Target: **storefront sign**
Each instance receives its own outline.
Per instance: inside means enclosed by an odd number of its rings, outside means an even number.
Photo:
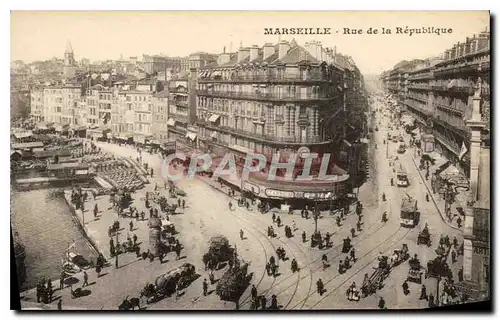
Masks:
[[[246,181],[244,181],[242,187],[243,189],[251,192],[257,195],[260,194],[260,187],[254,184],[250,183]]]
[[[265,192],[266,195],[270,197],[285,198],[294,198],[294,192],[288,191],[283,191],[270,189],[266,189]]]
[[[473,253],[474,252],[475,254],[484,255],[488,255],[489,257],[489,248],[481,247],[477,246],[479,247],[474,247]]]

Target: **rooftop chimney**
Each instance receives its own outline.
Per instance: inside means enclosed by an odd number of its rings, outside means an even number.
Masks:
[[[239,63],[248,57],[250,53],[250,49],[248,48],[240,48],[238,52],[238,60],[237,62]]]
[[[259,47],[257,45],[253,45],[250,49],[250,61],[252,61],[258,58]]]
[[[269,43],[265,43],[263,49],[263,59],[266,59],[275,53],[275,49],[273,45]]]
[[[282,41],[279,43],[278,50],[278,59],[282,59],[287,53],[290,48],[289,43],[286,41]]]

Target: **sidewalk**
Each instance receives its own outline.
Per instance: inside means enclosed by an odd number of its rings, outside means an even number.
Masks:
[[[431,180],[426,180],[421,170],[420,170],[416,159],[412,155],[412,160],[421,179],[426,188],[429,195],[441,217],[442,221],[452,228],[461,231],[463,227],[465,218],[462,218],[462,228],[458,228],[455,221],[453,224],[452,222],[456,215],[457,217],[461,216],[460,211],[457,210],[457,206],[458,207],[466,208],[466,196],[462,193],[457,194],[455,202],[451,206],[451,211],[453,215],[451,222],[444,211],[445,206],[445,202],[441,195],[437,193],[432,192],[431,184]]]

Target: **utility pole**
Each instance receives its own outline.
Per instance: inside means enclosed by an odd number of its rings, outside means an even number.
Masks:
[[[118,240],[119,241],[118,237],[119,231],[117,230],[115,234],[116,239],[115,252],[115,266],[117,270],[119,268],[118,263],[118,248],[119,244]]]

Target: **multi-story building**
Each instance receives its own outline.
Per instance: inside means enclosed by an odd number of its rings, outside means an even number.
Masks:
[[[470,157],[469,152],[461,157],[461,150],[465,148],[470,151],[470,131],[466,125],[466,120],[471,117],[473,96],[478,77],[482,78],[482,92],[483,100],[482,114],[489,121],[490,90],[489,81],[490,61],[489,32],[484,32],[479,35],[475,35],[471,38],[467,38],[465,42],[456,44],[452,49],[446,51],[443,57],[430,59],[422,63],[412,70],[408,71],[407,86],[406,91],[400,84],[401,70],[396,68],[385,74],[383,80],[390,93],[405,96],[404,104],[409,113],[413,115],[424,132],[432,134],[436,143],[435,147],[437,151],[451,161],[465,175],[469,175]]]
[[[44,92],[43,88],[37,87],[33,87],[30,91],[30,111],[33,117],[36,122],[40,122],[45,121],[44,97]]]
[[[469,201],[463,207],[465,212],[464,233],[464,263],[463,268],[464,282],[456,285],[472,300],[484,300],[488,298],[490,289],[490,140],[490,36],[489,32],[483,32],[455,45],[444,53],[440,59],[431,59],[408,72],[408,83],[405,103],[410,114],[415,117],[417,125],[434,138],[436,151],[460,171],[460,175],[468,178]],[[387,88],[391,88],[391,79],[387,76],[393,71],[384,73],[382,78]]]
[[[326,50],[317,42],[311,42],[302,47],[295,42],[281,41],[278,45],[266,44],[261,48],[254,46],[247,48],[240,48],[237,53],[233,54],[223,52],[218,58],[217,65],[201,68],[198,75],[196,105],[199,146],[221,155],[231,152],[241,157],[254,152],[266,155],[269,161],[276,154],[285,159],[306,149],[321,154],[328,152],[332,153],[330,171],[337,175],[337,180],[326,183],[318,180],[308,181],[285,181],[281,178],[275,181],[268,181],[263,173],[251,174],[246,181],[239,181],[239,187],[262,198],[277,199],[339,199],[347,192],[346,183],[349,175],[333,163],[337,161],[335,151],[339,150],[344,137],[345,96],[344,69],[334,62],[335,58],[332,50]],[[294,179],[301,170],[299,164],[294,173]]]
[[[189,68],[184,71],[189,71],[189,69],[198,69],[203,68],[208,65],[216,62],[218,56],[214,54],[211,54],[203,52],[199,52],[189,55]]]
[[[193,90],[189,90],[189,83],[190,71],[180,73],[178,76],[174,76],[169,82],[168,93],[168,119],[167,123],[168,127],[168,135],[170,140],[180,141],[187,144],[191,144],[195,142],[187,138],[188,129],[188,125],[194,123],[196,119],[196,103],[190,103],[189,97],[197,94]]]
[[[168,119],[169,99],[169,90],[164,90],[153,95],[151,99],[152,107],[152,129],[153,137],[160,142],[168,140],[168,127],[167,123]]]
[[[63,106],[63,98],[62,87],[58,86],[45,87],[43,93],[44,101],[45,121],[49,122],[58,123],[62,123],[63,116],[62,112]]]

